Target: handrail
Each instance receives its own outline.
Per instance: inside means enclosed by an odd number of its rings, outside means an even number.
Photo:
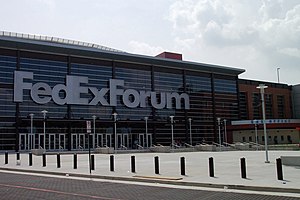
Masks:
[[[186,145],[188,147],[194,147],[190,144],[186,143],[183,144]]]

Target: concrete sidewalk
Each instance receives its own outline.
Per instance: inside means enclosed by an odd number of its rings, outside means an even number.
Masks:
[[[114,171],[110,171],[110,158],[111,154],[91,154],[95,156],[95,168],[90,175],[88,158],[88,154],[77,154],[78,164],[77,169],[73,169],[73,154],[64,154],[60,156],[61,162],[61,168],[57,168],[57,155],[46,155],[46,167],[42,167],[42,156],[33,156],[33,166],[28,166],[29,160],[28,152],[20,154],[20,163],[17,162],[15,153],[9,153],[9,163],[4,165],[4,152],[0,156],[0,170],[6,170],[32,172],[66,176],[81,177],[88,177],[117,180],[144,182],[151,182],[187,186],[192,186],[222,188],[257,191],[265,191],[272,192],[300,194],[300,167],[283,166],[283,181],[277,180],[276,162],[276,158],[280,158],[280,156],[300,156],[300,151],[269,151],[269,157],[270,163],[265,163],[265,151],[229,151],[225,152],[195,152],[173,153],[147,153],[125,154],[113,154],[114,158]],[[247,179],[241,179],[240,158],[246,158]],[[210,177],[208,163],[209,157],[213,157],[214,161],[214,177]],[[185,156],[185,168],[186,175],[181,175],[180,166],[180,158]],[[154,165],[154,157],[159,156],[159,174],[155,174]],[[135,155],[136,167],[136,173],[131,173],[131,156]]]

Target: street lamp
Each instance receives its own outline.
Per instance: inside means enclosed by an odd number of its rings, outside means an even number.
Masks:
[[[115,152],[117,149],[117,129],[116,124],[117,118],[117,114],[115,111],[112,115],[114,116],[114,128],[115,142]]]
[[[44,111],[40,111],[43,113],[43,117],[44,121],[43,123],[44,137],[44,146],[43,147],[46,151],[46,114],[49,112],[46,110],[42,110]]]
[[[171,124],[171,148],[173,148],[173,144],[174,140],[173,135],[173,123],[174,121],[173,120],[174,116],[170,116]]]
[[[226,119],[222,120],[224,121],[224,139],[226,143],[226,147],[228,142],[227,137],[227,133],[226,124],[227,120]]]
[[[258,139],[257,126],[257,120],[255,120],[255,136],[256,140],[255,138],[256,144],[256,150],[258,150]]]
[[[190,118],[188,118],[189,124],[190,138],[190,143],[192,146],[192,137],[191,124],[192,119]]]
[[[259,86],[255,88],[260,89],[261,96],[262,106],[263,122],[264,133],[265,143],[265,148],[266,158],[265,163],[270,163],[270,161],[268,159],[268,141],[266,129],[266,121],[265,110],[264,93],[264,89],[268,88],[268,86],[266,86],[263,84],[259,84]]]
[[[148,117],[144,117],[145,121],[145,133],[147,145],[147,148],[149,144],[148,137],[148,124],[147,126]]]
[[[218,150],[222,151],[221,146],[221,136],[220,123],[221,118],[217,118],[218,123],[219,137],[219,143],[220,147],[219,145],[220,149]]]
[[[280,68],[277,68],[277,77],[278,83],[280,83],[279,76],[279,72]]]
[[[33,145],[31,141],[33,141],[32,137],[33,139],[33,118],[34,114],[32,113],[30,114],[29,114],[31,121],[31,130],[30,128],[31,132],[30,130],[30,136],[28,138],[28,148],[31,149]]]
[[[95,148],[95,139],[96,135],[95,133],[96,131],[95,130],[96,126],[95,128],[96,120],[96,115],[94,115],[92,116],[93,120],[93,134],[94,132],[93,141],[93,148]],[[98,141],[98,143],[99,143],[99,142]]]

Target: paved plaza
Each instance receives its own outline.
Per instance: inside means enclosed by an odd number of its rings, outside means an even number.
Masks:
[[[46,155],[46,166],[43,167],[42,156],[33,156],[33,165],[29,167],[29,157],[28,153],[21,153],[19,162],[16,158],[16,153],[9,153],[8,165],[4,163],[4,151],[0,156],[0,170],[8,170],[45,173],[67,177],[87,177],[104,179],[108,180],[131,181],[139,183],[156,183],[174,185],[178,187],[183,186],[226,189],[240,190],[254,192],[252,191],[269,192],[279,195],[284,194],[290,194],[291,196],[300,197],[300,167],[290,166],[283,165],[283,180],[277,180],[276,159],[282,156],[300,156],[300,151],[269,151],[269,157],[270,163],[265,163],[265,151],[226,151],[222,152],[195,152],[173,153],[120,153],[113,154],[91,154],[95,156],[95,169],[91,171],[90,175],[88,154],[77,153],[77,169],[74,169],[74,156],[72,153],[68,154],[61,154],[60,158],[61,162],[61,167],[57,169],[57,154]],[[241,178],[240,158],[246,158],[246,179]],[[209,177],[209,161],[210,156],[214,159],[214,177]],[[180,158],[185,157],[185,171],[186,175],[181,175]],[[155,174],[154,159],[157,155],[159,159],[159,174]],[[131,162],[131,156],[135,156],[135,173],[132,173]],[[112,155],[114,156],[114,171],[111,171],[110,160]]]

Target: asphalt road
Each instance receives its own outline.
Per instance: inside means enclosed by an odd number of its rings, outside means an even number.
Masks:
[[[56,200],[60,199],[69,200],[99,199],[106,200],[159,200],[163,199],[168,200],[173,200],[178,199],[182,200],[205,199],[223,199],[237,200],[241,199],[245,200],[249,199],[264,200],[293,200],[299,198],[272,196],[253,194],[243,194],[227,192],[204,191],[198,190],[183,189],[137,185],[131,184],[105,182],[86,180],[78,180],[66,178],[59,178],[30,175],[7,173],[0,172],[0,199],[11,200],[21,200],[26,199],[34,200],[51,199]]]

